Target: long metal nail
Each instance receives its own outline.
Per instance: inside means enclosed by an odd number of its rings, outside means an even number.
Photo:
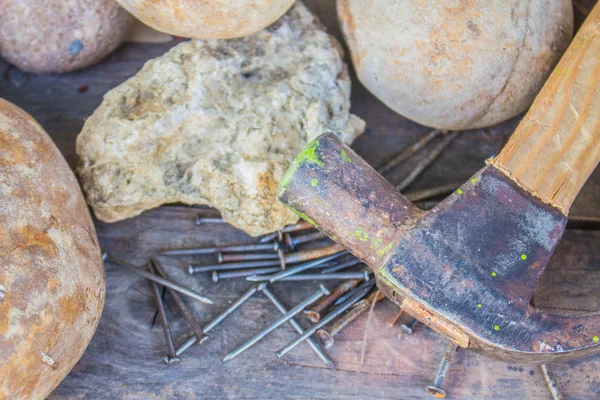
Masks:
[[[176,362],[180,360],[177,357],[167,317],[165,311],[163,302],[161,298],[160,291],[157,284],[152,281],[150,283],[157,308],[167,347],[167,354],[166,358],[168,363]],[[147,264],[151,273],[155,273],[154,267],[151,262]]]
[[[248,253],[228,254],[218,253],[217,258],[219,264],[226,262],[254,261],[255,260],[271,260],[278,259],[279,255],[276,253]]]
[[[360,291],[368,287],[369,289],[373,287],[376,283],[376,279],[371,279],[366,281],[365,281],[359,285],[355,288],[343,295],[334,302],[334,305],[338,305],[344,302],[349,298],[353,296]]]
[[[217,282],[222,279],[238,278],[242,277],[246,277],[259,274],[269,274],[280,271],[280,267],[270,267],[266,268],[262,268],[242,270],[237,270],[224,272],[212,271],[212,278],[213,282]]]
[[[267,284],[265,283],[261,283],[253,286],[239,298],[210,322],[201,329],[206,335],[219,324],[228,316],[230,315],[242,305],[258,291],[263,289]],[[183,344],[176,350],[176,355],[179,356],[198,341],[197,335],[193,335]],[[209,337],[205,336],[201,342],[201,343]]]
[[[323,233],[318,231],[294,237],[293,237],[287,232],[284,236],[284,240],[288,248],[293,249],[298,245],[321,239],[328,237]]]
[[[321,269],[326,268],[327,268],[338,265],[338,262],[336,261],[329,261],[331,262],[326,262],[317,266],[317,267]]]
[[[396,184],[396,189],[401,192],[411,184],[417,177],[437,159],[448,145],[458,136],[459,132],[453,132],[447,134],[443,139],[424,159],[419,162],[406,178],[397,185]]]
[[[461,183],[452,183],[438,186],[427,189],[420,190],[404,194],[406,198],[414,203],[415,202],[429,200],[429,199],[444,195],[448,195],[454,192],[460,187]]]
[[[365,299],[359,301],[355,304],[347,311],[333,322],[332,327],[327,331],[323,329],[318,330],[316,333],[325,347],[328,348],[332,347],[335,341],[334,338],[337,334],[364,312],[368,310],[377,297],[377,302],[381,301],[386,296],[381,296],[377,291]]]
[[[188,267],[188,273],[193,274],[201,272],[220,271],[239,269],[258,268],[280,265],[281,269],[285,269],[287,265],[311,260],[321,260],[325,257],[335,253],[344,254],[348,253],[338,244],[334,245],[312,250],[298,252],[285,254],[278,249],[278,256],[279,260],[265,260],[245,262],[208,265],[202,265],[196,266],[192,265]],[[322,262],[329,261],[327,259]]]
[[[230,252],[238,252],[261,251],[266,251],[271,250],[276,252],[279,248],[280,244],[276,242],[274,243],[243,245],[238,245],[214,247],[181,249],[176,249],[163,251],[161,254],[166,255],[191,255],[208,254]]]
[[[285,278],[320,265],[324,263],[338,258],[346,254],[346,251],[340,251],[340,252],[327,256],[320,258],[286,269],[268,277],[271,283],[272,283],[283,278]]]
[[[223,271],[227,271],[244,269],[259,268],[278,266],[280,266],[279,260],[265,260],[263,261],[255,261],[232,263],[217,264],[207,265],[190,265],[188,268],[188,273],[191,275],[204,272]],[[281,270],[281,267],[278,267],[278,270]]]
[[[278,351],[276,353],[279,358],[281,358],[301,342],[314,334],[318,330],[349,308],[368,293],[371,288],[364,288],[362,291],[358,292],[353,296],[337,307],[320,321],[288,344]]]
[[[221,218],[214,218],[204,217],[198,216],[196,220],[196,224],[199,225],[205,224],[207,223],[216,224],[227,223]]]
[[[278,242],[282,242],[283,240],[283,234],[281,230],[272,233],[264,236],[259,240],[259,243],[268,243],[277,240]]]
[[[313,303],[323,296],[330,293],[324,285],[320,285],[320,289],[315,293],[288,312],[277,320],[272,323],[261,331],[251,339],[238,348],[227,355],[223,359],[223,361],[227,361],[235,357],[255,344],[275,329],[299,313],[309,305]]]
[[[362,263],[362,262],[359,258],[354,258],[350,260],[328,268],[322,270],[321,273],[333,273]]]
[[[185,304],[180,296],[176,291],[171,288],[167,287],[167,289],[184,318],[190,327],[194,332],[199,339],[201,339],[205,336],[202,330],[194,317],[189,309]],[[163,269],[161,263],[157,260],[151,257],[150,262],[156,273],[165,279],[169,279],[167,275]]]
[[[306,221],[299,221],[298,223],[294,224],[288,225],[282,229],[283,234],[284,233],[295,232],[302,230],[310,229],[314,228],[313,225]]]
[[[433,383],[433,384],[427,387],[427,392],[437,398],[446,398],[446,392],[442,389],[442,385],[445,377],[447,373],[449,367],[449,363],[454,355],[458,351],[458,346],[455,342],[450,342],[442,359],[439,365],[438,371]]]
[[[343,282],[336,287],[332,292],[332,293],[324,298],[311,309],[303,311],[311,323],[315,323],[319,321],[321,316],[321,312],[328,308],[335,301],[344,294],[348,292],[357,286],[361,280],[356,279]]]
[[[404,149],[400,152],[394,155],[383,162],[382,165],[377,168],[377,170],[380,174],[384,174],[390,171],[394,168],[399,165],[425,146],[433,139],[443,132],[443,131],[436,129],[429,132],[425,135]]]
[[[285,254],[280,254],[280,260],[282,269],[286,269],[287,264],[299,263],[312,260],[321,259],[324,257],[340,253],[341,254],[347,254],[347,250],[346,250],[339,244],[335,243],[335,244],[315,249]]]
[[[563,397],[559,385],[553,372],[550,366],[542,363],[541,368],[542,372],[547,384],[550,392],[554,400],[563,400]]]
[[[107,255],[102,258],[114,264],[124,267],[142,276],[166,287],[169,287],[185,295],[207,304],[214,304],[210,299],[191,289],[176,283],[172,281],[161,277],[139,268],[125,261]]]
[[[357,279],[361,279],[368,280],[369,278],[370,270],[366,270],[362,272],[335,273],[329,274],[301,274],[288,276],[283,278],[277,279],[277,281],[295,281],[318,280],[336,280]],[[267,276],[252,275],[246,278],[246,280],[256,282],[260,282],[265,281],[274,282]]]
[[[414,329],[419,322],[417,319],[413,319],[413,321],[409,324],[403,324],[401,325],[401,329],[407,334],[412,335]]]
[[[260,240],[261,243],[269,242],[274,240],[278,238],[279,241],[282,241],[282,234],[285,233],[295,232],[299,231],[314,228],[311,224],[305,221],[301,221],[296,224],[287,225],[287,226],[280,230],[267,235],[262,237]]]
[[[317,343],[310,338],[306,340],[308,344],[312,349],[330,368],[335,369],[335,367],[333,363]],[[285,315],[289,312],[283,305],[275,296],[266,285],[262,290],[263,292],[271,301],[281,313]],[[289,321],[290,324],[298,334],[303,334],[304,332],[302,328],[298,322],[292,317]]]

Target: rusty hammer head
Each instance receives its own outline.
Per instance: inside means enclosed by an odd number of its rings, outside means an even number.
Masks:
[[[380,289],[407,312],[441,334],[461,345],[488,356],[512,361],[544,363],[583,355],[599,349],[600,315],[568,317],[545,313],[531,306],[530,301],[537,282],[564,231],[567,218],[558,209],[541,201],[522,188],[503,172],[490,164],[477,173],[458,190],[429,212],[419,210],[363,160],[333,134],[324,134],[310,143],[296,159],[281,181],[278,194],[279,199],[298,214],[344,246],[373,269]]]

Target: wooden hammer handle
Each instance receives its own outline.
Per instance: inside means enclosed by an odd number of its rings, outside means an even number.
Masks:
[[[491,163],[509,175],[516,183],[545,202],[557,207],[566,215],[576,196],[600,160],[600,3],[594,8],[536,98],[530,109],[502,151]]]

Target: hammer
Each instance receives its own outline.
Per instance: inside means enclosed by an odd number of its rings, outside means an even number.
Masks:
[[[279,184],[278,198],[301,217],[344,246],[373,270],[379,289],[409,314],[460,346],[490,357],[509,361],[542,364],[586,355],[600,350],[600,313],[575,316],[556,315],[538,310],[530,304],[534,289],[564,231],[570,205],[600,159],[600,5],[596,5],[503,150],[455,192],[429,212],[419,210],[362,159],[331,133],[324,134],[309,143],[293,162]]]

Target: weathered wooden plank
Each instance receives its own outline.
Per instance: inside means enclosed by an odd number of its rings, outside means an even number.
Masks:
[[[424,387],[435,374],[436,365],[445,347],[445,340],[421,326],[413,336],[402,335],[398,323],[393,329],[385,325],[398,309],[387,300],[376,306],[365,364],[361,366],[358,360],[366,319],[366,314],[340,334],[333,348],[327,351],[338,367],[338,372],[329,372],[304,344],[295,349],[281,363],[273,353],[296,336],[288,326],[277,330],[256,346],[228,363],[222,364],[220,359],[279,316],[277,311],[264,296],[258,295],[211,333],[212,339],[200,347],[192,348],[179,365],[165,366],[160,359],[164,352],[164,339],[159,325],[151,327],[154,310],[148,284],[128,271],[109,265],[107,269],[107,302],[98,332],[85,355],[74,371],[56,391],[53,398],[59,399],[77,395],[94,399],[100,386],[103,398],[193,398],[193,393],[198,398],[262,398],[268,389],[268,397],[425,398]],[[218,244],[232,241],[243,243],[252,241],[247,235],[227,225],[206,225],[199,227],[194,224],[195,209],[163,207],[131,220],[113,224],[97,224],[102,246],[116,256],[141,264],[158,248]],[[469,352],[460,352],[448,376],[449,398],[508,398],[543,399],[548,395],[536,366],[512,365],[487,359]],[[249,287],[249,283],[237,280],[212,283],[207,273],[190,278],[184,270],[191,261],[214,262],[210,256],[183,258],[161,257],[170,277],[207,295],[216,302],[213,307],[185,299],[201,322],[206,323]],[[558,365],[556,371],[568,398],[588,398],[597,389],[594,379],[599,358],[594,358]],[[586,236],[585,232],[569,231],[548,270],[555,271],[579,249],[579,261],[567,264],[575,271],[588,267],[587,262],[597,257],[594,245],[597,235]],[[272,290],[289,308],[312,293],[316,286],[308,284],[277,283]],[[593,286],[584,286],[585,278],[567,294],[594,299]],[[179,343],[189,334],[182,318],[173,318],[173,331]],[[550,307],[554,286],[542,290],[540,303]],[[168,312],[175,312],[173,304],[168,300]],[[309,326],[305,318],[298,318],[305,327]],[[588,374],[591,379],[577,379]],[[585,245],[576,247],[583,240]]]
[[[213,332],[211,340],[189,351],[178,365],[166,366],[161,360],[164,350],[164,339],[159,325],[150,327],[154,314],[148,283],[128,271],[107,266],[107,301],[99,328],[87,351],[72,373],[52,395],[50,399],[255,398],[295,397],[301,398],[428,398],[423,389],[434,375],[446,341],[427,329],[419,329],[414,336],[402,336],[399,327],[389,328],[385,324],[395,313],[396,307],[386,301],[376,306],[365,364],[360,366],[357,357],[366,320],[365,314],[342,333],[329,353],[338,367],[336,372],[327,370],[307,347],[300,345],[281,362],[272,353],[296,336],[288,325],[277,330],[256,346],[232,361],[222,364],[219,359],[280,315],[264,296],[257,296]],[[60,76],[24,74],[0,60],[0,96],[14,102],[32,114],[49,133],[72,166],[76,166],[75,139],[84,121],[100,103],[104,93],[133,75],[149,59],[160,55],[178,42],[163,44],[127,44],[99,64],[85,70]],[[116,256],[141,264],[159,248],[252,242],[248,236],[226,225],[195,226],[193,209],[164,207],[116,224],[96,223],[102,246]],[[582,310],[598,310],[598,232],[567,232],[536,291],[536,305],[547,308]],[[466,352],[458,354],[447,379],[449,398],[542,399],[550,398],[537,367],[505,364]],[[428,129],[397,115],[372,96],[353,78],[352,110],[367,121],[367,132],[353,144],[358,153],[373,165],[412,142]],[[408,190],[465,180],[484,165],[485,160],[498,152],[518,122],[518,118],[495,127],[463,133]],[[208,321],[250,286],[244,281],[211,282],[207,274],[191,278],[183,270],[191,262],[214,262],[213,258],[204,256],[196,258],[161,258],[168,273],[174,279],[208,295],[215,301],[214,307],[186,300],[201,323]],[[599,356],[557,365],[554,370],[568,399],[600,398]],[[570,214],[599,216],[600,173],[596,170],[573,205]],[[293,306],[314,291],[314,284],[279,283],[272,289],[287,307]],[[308,4],[321,16],[331,31],[339,37],[333,1],[309,0]],[[182,318],[173,317],[173,330],[178,341],[183,341],[187,327]],[[402,177],[418,160],[421,154],[394,174]],[[169,299],[167,313],[176,311]],[[299,318],[301,324],[308,327],[306,319]]]

